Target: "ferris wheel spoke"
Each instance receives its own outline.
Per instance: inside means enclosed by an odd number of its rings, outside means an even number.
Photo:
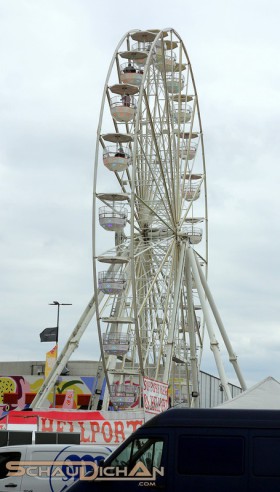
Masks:
[[[182,281],[182,275],[185,258],[186,252],[186,244],[182,242],[180,246],[179,257],[177,263],[177,269],[176,282],[174,286],[174,299],[171,313],[171,317],[170,324],[166,346],[166,361],[163,378],[163,381],[166,382],[169,380],[171,365],[173,353],[173,349],[174,339],[176,327],[176,322],[178,314],[178,308],[180,297],[180,293]]]
[[[172,303],[172,295],[173,277],[174,257],[176,245],[175,240],[170,244],[169,248],[173,247],[172,248],[168,261],[166,257],[162,259],[166,261],[158,262],[160,261],[155,261],[155,265],[150,273],[154,277],[156,270],[158,274],[156,280],[153,284],[153,290],[149,293],[150,295],[151,302],[156,299],[155,307],[157,307],[157,311],[160,310],[163,317],[167,322],[168,318],[168,312],[170,308],[170,304]]]
[[[158,214],[155,209],[150,207],[145,201],[140,198],[140,196],[136,195],[137,200],[148,210],[150,211],[152,215],[157,217],[160,222],[161,223],[165,225],[173,234],[174,231],[172,227],[171,227],[169,223],[164,220],[163,216]]]
[[[162,270],[163,266],[165,263],[167,258],[169,257],[171,249],[173,246],[172,242],[167,250],[165,255],[158,269],[155,273],[151,284],[143,301],[139,309],[137,314],[140,315],[150,294],[153,289],[155,282],[156,282],[159,275]]]
[[[162,191],[160,187],[160,184],[158,179],[159,177],[155,173],[153,169],[153,167],[147,158],[146,157],[147,168],[148,172],[152,178],[152,183],[150,195],[151,199],[151,203],[153,203],[152,199],[154,194],[156,194],[156,195],[160,201],[165,212],[165,214],[171,221],[171,216],[166,204],[165,196]],[[139,142],[140,147],[141,146],[141,142]]]
[[[162,163],[162,159],[159,150],[158,140],[157,139],[153,123],[152,116],[150,110],[146,93],[143,94],[145,98],[148,117],[149,122],[151,130],[152,137],[154,148],[155,146],[156,157],[158,160],[163,187],[165,191],[165,195],[168,206],[169,206],[170,214],[172,218],[173,222],[175,221],[174,212],[170,198],[170,187],[166,181],[166,177]]]
[[[161,262],[157,256],[157,260],[151,257],[151,250],[149,257],[145,258],[144,259],[142,255],[142,268],[143,278],[145,282],[146,288],[146,296],[141,305],[139,311],[140,313],[145,305],[147,299],[152,295],[156,287],[156,291],[157,295],[160,291],[164,292],[166,285],[166,277],[170,276],[170,271],[166,274],[166,269],[171,270],[171,251],[175,248],[175,243],[173,240],[169,245],[169,246],[162,259]],[[159,281],[161,284],[161,288],[159,288]],[[151,285],[151,277],[153,281]]]

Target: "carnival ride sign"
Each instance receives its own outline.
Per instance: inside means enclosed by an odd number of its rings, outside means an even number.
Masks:
[[[9,424],[15,424],[19,427],[24,424],[25,428],[30,424],[39,431],[46,432],[80,432],[80,442],[86,444],[118,445],[124,441],[128,436],[144,423],[144,411],[122,411],[116,412],[104,411],[81,411],[69,410],[67,411],[63,410],[42,411],[24,412],[16,411],[10,412],[8,420]]]
[[[145,413],[157,414],[162,412],[168,409],[169,405],[168,398],[168,384],[164,383],[145,377],[143,380],[143,397],[144,409]]]

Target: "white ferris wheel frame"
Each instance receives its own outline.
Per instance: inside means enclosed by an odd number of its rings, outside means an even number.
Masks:
[[[193,281],[195,285],[204,319],[203,324],[207,329],[219,376],[228,399],[232,398],[214,329],[213,322],[214,317],[242,389],[246,389],[246,385],[237,362],[236,357],[207,283],[208,251],[208,220],[206,174],[202,127],[196,88],[191,66],[187,52],[182,40],[174,29],[168,28],[157,32],[143,70],[143,81],[139,89],[138,101],[146,101],[146,111],[149,113],[149,104],[144,84],[153,63],[154,48],[158,42],[163,46],[165,33],[169,34],[172,42],[174,38],[180,43],[179,73],[181,76],[182,55],[187,60],[188,72],[194,92],[193,112],[189,132],[192,132],[195,112],[197,117],[199,128],[199,143],[203,168],[202,178],[195,194],[200,193],[202,186],[204,191],[204,252],[201,267],[200,255],[195,252],[190,242],[185,239],[182,230],[183,223],[187,217],[196,195],[180,218],[180,223],[176,231],[178,246],[176,262],[177,276],[172,289],[173,309],[171,315],[170,329],[166,331],[165,354],[165,365],[161,379],[165,383],[169,382],[174,354],[174,339],[176,327],[176,321],[180,307],[182,286],[184,277],[190,324],[189,337],[189,364],[192,377],[192,393],[191,406],[199,406],[199,399],[195,396],[199,394],[198,373],[201,354],[197,355],[197,345],[193,305]],[[156,282],[165,261],[172,249],[172,243],[164,238],[156,244],[167,243],[166,248],[153,278],[150,278],[150,287],[146,289],[145,298],[139,307],[136,278],[136,256],[141,254],[135,250],[134,240],[130,241],[129,250],[125,249],[129,259],[130,282],[134,329],[134,334],[136,341],[138,366],[132,370],[125,369],[121,371],[116,369],[116,357],[106,356],[102,342],[102,333],[100,307],[109,297],[99,289],[98,282],[96,243],[98,226],[96,216],[98,193],[98,173],[100,166],[100,143],[104,144],[102,140],[102,131],[103,117],[106,101],[110,102],[109,91],[109,82],[115,63],[119,73],[119,62],[118,57],[121,47],[133,35],[142,31],[134,30],[126,33],[119,42],[113,55],[105,82],[97,131],[93,186],[93,204],[92,231],[94,294],[70,336],[55,365],[32,403],[33,408],[42,405],[72,353],[78,346],[81,338],[93,316],[95,315],[98,333],[103,369],[108,388],[114,379],[114,373],[122,378],[124,373],[133,377],[139,376],[140,380],[147,374],[147,354],[143,358],[139,317],[144,305]],[[134,121],[134,128],[132,162],[130,179],[132,184],[129,195],[129,205],[131,212],[129,220],[131,238],[138,227],[135,221],[135,206],[141,202],[156,215],[155,207],[152,207],[135,192],[138,139],[142,107],[139,103]],[[157,144],[156,132],[152,114],[148,115],[152,138],[161,169],[163,192],[168,201],[169,209],[174,216],[182,206],[182,197],[178,196],[178,202],[171,205],[164,175],[164,170]],[[174,132],[174,120],[168,127],[168,150],[171,155],[172,139],[177,137],[170,135],[170,126]],[[123,265],[111,262],[107,272],[116,273]],[[167,97],[165,66],[163,69],[163,76],[165,97]],[[115,173],[121,188],[121,193],[126,194],[118,173]],[[158,217],[170,230],[170,223],[162,217]],[[172,121],[167,103],[167,121]],[[103,204],[112,208],[112,204],[105,199]],[[117,124],[113,119],[116,133],[120,133]],[[107,389],[105,405],[110,397]],[[93,406],[96,406],[97,398],[93,398]],[[201,339],[200,351],[204,345]]]

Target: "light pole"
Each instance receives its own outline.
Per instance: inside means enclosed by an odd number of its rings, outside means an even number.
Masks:
[[[61,303],[57,301],[54,301],[48,305],[52,305],[57,306],[57,318],[56,341],[56,358],[57,360],[58,352],[58,348],[59,330],[59,320],[60,310],[60,306],[66,306],[73,305],[70,303]],[[56,385],[54,385],[53,401],[53,405],[55,409],[56,401]]]
[[[60,306],[66,306],[73,305],[70,303],[61,303],[57,301],[53,301],[52,303],[49,303],[49,305],[53,305],[57,306],[57,324],[56,339],[56,343],[58,346],[59,330],[59,320],[60,310]]]

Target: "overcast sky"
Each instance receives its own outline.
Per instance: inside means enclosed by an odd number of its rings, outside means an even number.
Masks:
[[[250,385],[270,375],[280,380],[280,257],[278,252],[280,239],[279,214],[280,199],[279,132],[280,94],[279,29],[280,5],[278,0],[203,0],[143,1],[123,4],[112,0],[97,3],[92,0],[0,0],[0,187],[0,274],[0,321],[1,339],[0,360],[44,360],[50,344],[40,343],[39,334],[44,328],[56,325],[56,307],[47,305],[54,300],[74,304],[61,308],[60,349],[64,344],[92,295],[91,224],[92,181],[96,131],[104,82],[115,47],[124,33],[132,29],[174,28],[183,39],[191,61],[198,92],[204,133],[208,184],[209,226],[209,283],[246,380]],[[72,359],[97,359],[100,353],[92,322]],[[207,342],[202,369],[216,374]]]

